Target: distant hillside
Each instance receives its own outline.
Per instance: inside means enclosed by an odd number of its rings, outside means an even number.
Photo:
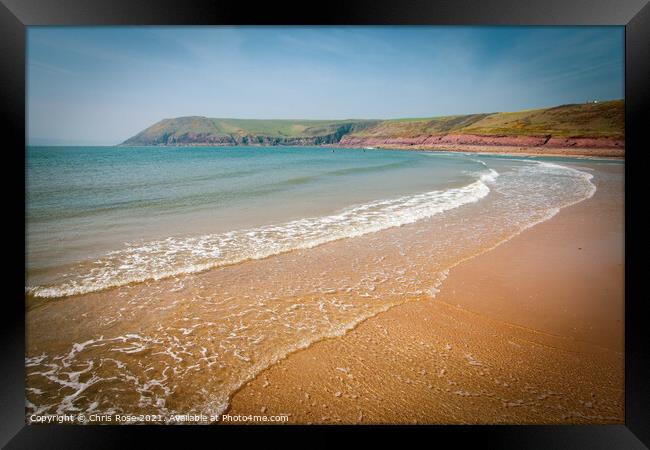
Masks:
[[[504,112],[485,114],[477,114],[417,119],[399,119],[382,121],[375,126],[350,134],[356,137],[413,137],[427,135],[455,134],[549,136],[566,137],[591,137],[624,138],[624,105],[622,99],[599,103],[563,105],[550,108],[529,110],[514,112]]]
[[[320,120],[270,120],[209,118],[193,116],[162,120],[125,141],[122,145],[168,145],[191,144],[234,145],[317,145],[338,143],[344,135],[360,131],[367,127],[376,125],[378,121],[360,120],[340,120],[336,121]]]
[[[143,145],[319,145],[334,144],[342,146],[412,146],[419,148],[438,148],[454,145],[540,147],[612,148],[619,149],[624,148],[624,104],[622,99],[597,103],[562,105],[556,107],[515,112],[503,112],[410,119],[370,120],[270,120],[224,119],[200,117],[184,117],[162,120],[127,140],[122,145],[138,146]]]

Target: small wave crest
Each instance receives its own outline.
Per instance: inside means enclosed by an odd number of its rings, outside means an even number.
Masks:
[[[375,240],[366,257],[339,265],[340,259],[332,259],[338,270],[355,273],[336,281],[319,267],[320,252],[315,251],[285,268],[306,267],[276,286],[274,273],[260,282],[258,291],[244,292],[260,268],[244,267],[242,272],[211,281],[203,279],[159,283],[149,292],[132,293],[98,310],[99,326],[89,325],[91,331],[52,353],[38,347],[26,358],[28,414],[61,413],[85,411],[108,414],[139,411],[170,416],[186,406],[178,401],[192,391],[192,406],[207,415],[220,414],[227,409],[232,394],[260,372],[295,351],[307,347],[320,340],[344,334],[366,319],[412,299],[437,296],[448,274],[459,263],[498,246],[528,228],[549,219],[565,207],[592,196],[596,188],[589,173],[556,164],[527,161],[501,173],[477,172],[475,182],[460,188],[386,200],[350,207],[332,216],[309,218],[278,225],[182,240],[172,239],[133,246],[107,255],[114,259],[92,263],[97,272],[81,271],[78,280],[82,289],[100,285],[102,273],[109,284],[121,280],[114,276],[137,276],[134,252],[143,264],[159,264],[162,258],[182,269],[185,262],[216,264],[241,257],[242,249],[259,254],[336,239],[340,235],[350,236],[418,220],[444,210],[456,209],[410,230]],[[165,322],[140,320],[152,312],[178,309],[178,314],[165,314]],[[482,198],[491,192],[470,214],[456,207]],[[113,324],[118,322],[138,328],[114,331]],[[392,259],[385,249],[399,249],[401,257]],[[158,294],[183,289],[187,289],[182,296]],[[465,355],[469,365],[481,364],[470,354]]]
[[[484,182],[495,182],[497,178],[499,175],[499,173],[493,169],[490,168],[488,172],[480,175],[480,180]]]
[[[479,159],[469,158],[471,161],[481,165],[485,170],[478,172],[469,172],[469,174],[477,177],[485,183],[491,183],[495,182],[497,178],[500,174],[495,170],[491,168],[483,161]]]
[[[80,264],[69,278],[47,286],[32,286],[25,288],[28,294],[37,297],[52,298],[83,294],[123,285],[202,271],[217,267],[235,264],[246,260],[263,258],[293,250],[310,248],[339,239],[359,236],[393,227],[405,225],[484,198],[490,191],[486,183],[495,180],[498,174],[493,168],[484,173],[477,174],[478,180],[465,186],[372,202],[347,208],[334,215],[301,219],[282,224],[187,238],[168,238],[163,240],[128,245],[123,249],[111,252],[98,260]]]

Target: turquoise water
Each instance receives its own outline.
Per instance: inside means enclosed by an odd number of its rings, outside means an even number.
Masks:
[[[399,151],[297,147],[29,147],[27,151],[27,272],[29,285],[37,285],[59,280],[79,263],[95,261],[108,253],[135,246],[141,248],[149,242],[173,238],[169,248],[157,248],[156,258],[178,247],[178,240],[280,224],[306,218],[320,218],[340,213],[344,209],[376,201],[465,186],[476,180],[476,174],[486,168],[473,159],[459,155],[435,155]],[[219,248],[211,248],[209,257],[218,257]],[[149,268],[160,271],[160,267],[154,264]],[[343,234],[354,230],[337,230]]]
[[[505,224],[515,219],[514,208],[523,204],[549,211],[577,196],[590,195],[589,173],[567,168],[561,164],[579,164],[582,160],[510,157],[455,153],[438,153],[306,147],[28,147],[27,152],[27,246],[26,251],[27,293],[42,297],[59,297],[86,293],[137,282],[195,272],[266,257],[413,223],[470,203],[500,198],[504,204],[512,204],[513,212],[498,219]]]
[[[459,262],[485,252],[557,214],[563,208],[589,198],[607,184],[608,171],[596,171],[593,160],[535,159],[468,154],[314,148],[30,148],[28,155],[28,308],[32,297],[49,298],[76,296],[30,312],[32,335],[26,359],[26,414],[157,414],[224,413],[234,392],[276,361],[321,339],[339,336],[369,318],[407,301],[437,297],[447,275]],[[63,317],[75,326],[56,325],[62,332],[50,333],[52,324]]]

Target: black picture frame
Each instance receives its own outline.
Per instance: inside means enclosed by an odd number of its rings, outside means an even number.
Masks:
[[[625,109],[626,123],[625,224],[626,285],[625,306],[625,424],[596,426],[462,426],[385,427],[381,430],[413,431],[430,434],[427,439],[450,438],[457,444],[472,443],[490,448],[551,448],[628,449],[650,447],[649,383],[650,379],[648,336],[644,303],[647,299],[642,283],[644,273],[642,235],[646,228],[645,211],[647,154],[650,150],[645,117],[650,117],[650,7],[647,0],[412,0],[408,1],[372,0],[330,1],[311,6],[269,2],[252,5],[244,1],[175,0],[0,0],[0,102],[4,169],[2,178],[5,197],[5,224],[11,224],[5,235],[10,251],[6,256],[8,264],[3,273],[5,279],[0,332],[0,444],[9,448],[110,448],[145,441],[152,427],[25,425],[24,368],[24,273],[17,262],[25,258],[24,243],[18,236],[25,231],[24,200],[19,191],[24,187],[26,27],[36,25],[380,25],[388,24],[433,25],[625,25]],[[156,434],[166,436],[171,430],[185,441],[203,438],[216,427],[154,427]],[[269,429],[265,427],[247,428],[246,437]],[[307,431],[320,435],[324,427],[314,426]],[[349,427],[326,427],[345,431]],[[232,427],[236,434],[241,429]]]

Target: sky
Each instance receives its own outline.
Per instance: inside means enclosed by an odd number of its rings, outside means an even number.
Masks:
[[[304,27],[29,27],[27,35],[27,136],[29,145],[116,145],[162,119],[189,115],[226,118],[296,119],[403,118],[519,110],[624,97],[624,27],[490,27],[392,26],[350,27],[334,26]]]

